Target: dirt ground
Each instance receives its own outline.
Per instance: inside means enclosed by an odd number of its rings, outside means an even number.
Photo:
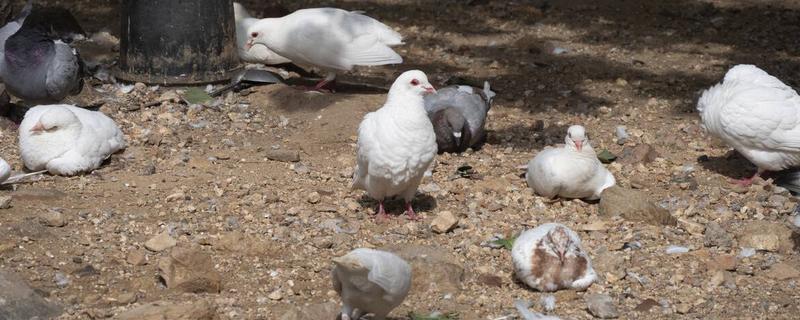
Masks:
[[[0,191],[13,197],[12,208],[0,210],[0,268],[17,272],[43,295],[64,307],[63,319],[109,318],[150,302],[185,303],[209,301],[220,319],[279,319],[289,310],[339,302],[330,281],[331,258],[361,246],[431,254],[434,262],[415,269],[415,283],[407,300],[391,314],[396,319],[413,319],[411,315],[450,314],[452,319],[515,319],[514,299],[534,301],[533,310],[541,311],[540,294],[513,280],[510,252],[485,245],[494,234],[508,236],[545,222],[561,222],[578,231],[601,279],[585,292],[557,291],[554,314],[565,319],[590,319],[585,298],[590,294],[610,295],[622,319],[791,319],[800,312],[798,233],[790,223],[796,200],[766,180],[742,190],[729,182],[752,173],[755,167],[701,131],[695,105],[701,90],[719,81],[731,65],[753,63],[794,87],[800,86],[800,1],[590,1],[387,0],[383,1],[268,1],[242,1],[256,16],[282,9],[329,6],[363,11],[397,29],[407,40],[396,50],[405,58],[403,65],[357,69],[340,80],[387,87],[402,70],[422,69],[437,87],[448,81],[488,81],[498,93],[488,119],[488,142],[481,150],[439,156],[432,178],[424,180],[415,205],[425,220],[410,223],[403,216],[381,225],[372,218],[374,203],[349,187],[354,164],[356,129],[363,115],[383,105],[385,93],[338,92],[334,94],[307,93],[282,85],[255,87],[199,106],[170,101],[153,105],[153,101],[166,100],[179,88],[136,87],[128,94],[115,85],[94,80],[75,101],[94,104],[118,122],[130,145],[94,173],[68,178],[47,175]],[[580,201],[550,202],[531,193],[519,168],[545,146],[562,142],[568,124],[586,125],[594,148],[623,156],[623,149],[648,144],[659,153],[653,162],[615,163],[608,165],[622,187],[639,189],[681,221],[674,227],[600,217],[597,204]],[[171,249],[156,252],[143,249],[146,241],[166,231],[181,248],[196,248],[209,255],[221,279],[221,293],[184,293],[164,287],[158,261],[169,257]],[[117,34],[117,1],[43,1],[69,7],[90,34],[105,29]],[[15,126],[5,123],[0,134],[0,154],[17,170],[21,170]],[[431,231],[430,222],[442,211],[454,212],[460,220],[456,229],[443,235]],[[749,256],[739,254],[753,236],[775,237],[778,244]],[[276,150],[300,152],[300,163],[268,160]],[[625,126],[631,137],[620,146],[615,135],[616,126]],[[666,254],[670,245],[687,246],[688,254]],[[464,178],[457,169],[469,164],[477,174]],[[47,221],[54,214],[65,218],[64,226]],[[388,208],[399,214],[401,203]],[[132,264],[143,253],[146,261]]]

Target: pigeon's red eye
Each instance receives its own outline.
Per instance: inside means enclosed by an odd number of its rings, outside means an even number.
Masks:
[[[412,86],[415,86],[419,85],[419,81],[416,79],[414,79],[410,82]]]
[[[251,35],[251,37],[255,38],[258,37],[259,33],[257,32],[252,32]]]

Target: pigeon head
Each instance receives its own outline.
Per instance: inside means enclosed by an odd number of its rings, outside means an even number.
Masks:
[[[359,260],[347,255],[335,258],[332,259],[336,266],[345,270],[349,273],[368,273],[369,271]]]
[[[571,147],[578,151],[582,151],[583,147],[587,142],[588,138],[584,127],[579,125],[573,125],[568,128],[567,135],[565,139],[565,142],[568,147]]]
[[[425,73],[418,70],[411,70],[403,73],[396,79],[391,88],[390,91],[398,91],[421,96],[433,93],[437,93],[435,89],[430,83]]]
[[[245,45],[245,49],[248,50],[252,47],[256,45],[261,45],[269,47],[267,41],[269,38],[269,31],[278,27],[275,25],[276,19],[274,18],[267,18],[261,19],[255,23],[247,29],[247,35],[248,39]]]
[[[66,43],[70,43],[74,41],[82,40],[86,38],[85,32],[72,14],[68,10],[58,7],[46,7],[44,8],[34,8],[23,24],[21,29],[30,30],[34,31],[52,40],[60,40]]]
[[[79,134],[82,126],[80,121],[76,115],[67,108],[52,108],[41,115],[38,122],[30,129],[30,132],[35,135],[65,134]]]
[[[567,253],[572,251],[576,245],[575,244],[569,235],[568,230],[564,227],[559,225],[552,228],[547,234],[545,238],[546,243],[559,257],[563,261]]]

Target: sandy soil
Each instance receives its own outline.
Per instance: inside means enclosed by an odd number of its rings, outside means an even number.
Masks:
[[[201,106],[169,101],[144,108],[177,88],[138,88],[124,95],[117,86],[94,81],[75,102],[98,102],[126,133],[130,146],[94,173],[70,178],[47,176],[0,191],[14,197],[11,208],[0,211],[0,268],[16,271],[42,293],[65,308],[64,319],[107,318],[152,301],[184,302],[211,301],[221,319],[277,319],[290,309],[338,300],[329,281],[330,259],[357,247],[436,248],[442,264],[418,272],[444,275],[443,284],[417,282],[405,303],[391,314],[397,319],[411,319],[409,314],[458,313],[458,319],[512,319],[515,298],[538,302],[542,295],[513,280],[510,252],[481,245],[496,234],[510,235],[541,223],[558,221],[578,230],[602,278],[586,292],[558,291],[555,314],[566,319],[592,319],[583,298],[592,292],[611,296],[622,318],[660,319],[683,318],[790,319],[798,315],[798,254],[791,239],[780,238],[781,246],[721,267],[718,258],[738,255],[755,222],[769,222],[769,235],[787,232],[800,239],[787,220],[795,209],[795,200],[766,180],[744,190],[728,183],[753,172],[753,166],[701,131],[694,106],[701,90],[717,82],[731,65],[753,62],[790,85],[800,86],[799,1],[574,1],[385,1],[270,1],[289,10],[326,5],[363,11],[397,29],[407,40],[397,51],[407,60],[403,65],[358,69],[340,79],[387,87],[402,70],[423,69],[437,87],[454,77],[476,81],[488,80],[498,93],[488,123],[488,144],[479,151],[439,156],[433,178],[424,181],[415,205],[425,220],[411,223],[400,216],[387,224],[375,224],[373,203],[348,187],[354,162],[356,129],[363,115],[381,106],[386,94],[342,91],[334,94],[305,93],[283,85],[256,87]],[[651,163],[609,164],[620,185],[641,190],[682,221],[676,226],[661,226],[599,217],[597,204],[574,201],[551,203],[532,194],[518,168],[545,146],[561,142],[568,124],[586,125],[595,148],[622,155],[623,148],[651,144],[660,155]],[[196,247],[210,255],[223,283],[219,294],[182,293],[166,288],[159,278],[158,260],[169,256],[169,251],[145,251],[143,243],[166,230],[181,247]],[[116,1],[45,1],[71,7],[89,32],[116,28]],[[15,127],[6,124],[0,134],[2,156],[21,171]],[[461,218],[456,230],[441,235],[430,231],[430,222],[441,211],[451,211]],[[294,164],[266,159],[275,150],[299,151],[301,161]],[[58,211],[67,224],[53,228],[39,220]],[[615,127],[626,126],[631,138],[623,145],[616,144]],[[243,1],[256,14],[273,11],[259,1]],[[456,171],[464,165],[472,166],[479,176],[462,179]],[[687,246],[691,252],[670,256],[664,250],[671,245]],[[147,256],[145,265],[131,265],[129,257],[138,253]],[[707,231],[710,223],[721,225],[722,234]],[[389,208],[399,214],[400,203]]]

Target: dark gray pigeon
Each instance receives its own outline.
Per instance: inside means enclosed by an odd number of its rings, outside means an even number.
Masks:
[[[28,15],[25,11],[19,17],[0,29],[0,37],[6,32],[12,32],[0,46],[0,75],[9,93],[28,102],[40,104],[57,102],[69,95],[79,94],[83,86],[83,65],[77,51],[69,45],[72,41],[84,38],[85,34],[75,19],[65,8],[39,8],[29,9]]]
[[[449,86],[438,90],[436,94],[425,96],[425,108],[433,124],[436,133],[439,152],[464,152],[468,147],[477,148],[487,139],[484,129],[485,120],[495,93],[491,91],[488,82],[484,82],[484,88],[460,85]]]

